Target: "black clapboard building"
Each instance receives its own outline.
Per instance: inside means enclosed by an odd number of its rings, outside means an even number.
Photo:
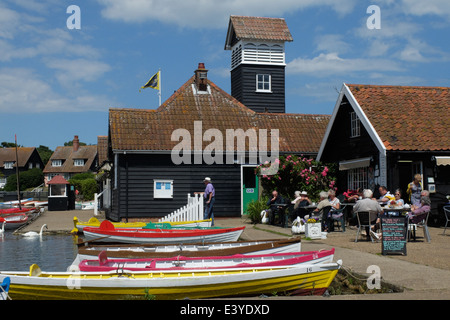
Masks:
[[[208,77],[208,71],[201,62],[193,75],[156,110],[137,109],[109,109],[108,157],[111,163],[111,209],[107,211],[107,218],[114,221],[130,218],[162,217],[187,204],[187,194],[204,190],[203,178],[211,177],[216,190],[214,213],[215,217],[226,217],[239,216],[243,213],[246,201],[252,196],[258,197],[258,180],[254,168],[261,162],[259,156],[271,157],[272,144],[277,144],[278,154],[301,154],[312,157],[316,156],[330,117],[325,115],[284,114],[284,51],[283,61],[275,66],[259,64],[249,65],[253,72],[264,69],[263,74],[270,74],[272,91],[279,91],[274,79],[279,76],[268,71],[275,67],[282,70],[282,84],[278,97],[276,92],[265,92],[259,106],[246,106],[237,95],[236,90],[244,92],[250,87],[250,92],[254,90],[257,76],[255,72],[253,84],[247,84],[235,77],[237,68],[232,70],[233,96],[216,86]],[[279,24],[279,19],[257,18],[266,24],[275,21]],[[268,142],[266,149],[259,144],[264,134]],[[283,39],[276,35],[277,40],[270,45],[283,44]],[[245,73],[249,72],[242,63],[240,69]],[[274,143],[275,129],[279,138]],[[277,96],[272,102],[267,96]],[[261,27],[260,33],[270,32]],[[258,113],[267,109],[270,113]],[[243,20],[251,19],[243,16]],[[285,34],[285,29],[280,33]]]
[[[231,95],[251,109],[257,112],[264,112],[285,113],[285,42],[293,40],[285,20],[280,18],[270,18],[231,16],[226,39],[225,49],[231,51]]]

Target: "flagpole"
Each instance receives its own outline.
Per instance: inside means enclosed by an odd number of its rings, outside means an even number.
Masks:
[[[161,106],[161,69],[159,69],[158,73],[159,71],[159,106]]]

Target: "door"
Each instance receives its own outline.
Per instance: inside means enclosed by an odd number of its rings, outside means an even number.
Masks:
[[[421,161],[411,161],[403,160],[398,162],[398,176],[399,182],[398,186],[393,186],[401,188],[402,193],[402,197],[406,203],[410,203],[409,197],[406,193],[407,188],[408,184],[414,180],[414,175],[418,173],[423,176],[423,165]],[[392,194],[396,190],[390,190]],[[421,183],[424,183],[423,178]]]
[[[258,180],[258,176],[255,172],[255,166],[242,166],[242,188],[243,210],[243,214],[247,214],[247,207],[249,203],[253,200],[258,200],[258,196],[259,192],[258,187],[259,182]]]

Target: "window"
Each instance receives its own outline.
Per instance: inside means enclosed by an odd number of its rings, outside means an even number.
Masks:
[[[360,121],[358,117],[355,112],[351,112],[351,137],[359,137],[360,135]]]
[[[84,166],[85,164],[85,163],[84,159],[75,159],[74,162],[74,166]]]
[[[153,187],[154,193],[154,198],[164,198],[168,199],[173,198],[173,180],[154,180],[154,189]]]
[[[4,164],[4,168],[7,169],[13,169],[14,163],[16,162],[12,161],[8,161],[6,162],[5,160]]]
[[[267,74],[257,74],[256,77],[256,91],[259,92],[271,92],[271,75]]]
[[[55,197],[66,197],[66,185],[63,185],[53,184],[51,185],[50,186],[50,196]]]
[[[62,165],[62,160],[52,160],[52,166],[55,167],[61,167]]]
[[[369,168],[367,167],[360,167],[362,168],[358,168],[352,169],[347,171],[348,189],[352,190],[356,190],[359,188],[368,188],[368,172]]]

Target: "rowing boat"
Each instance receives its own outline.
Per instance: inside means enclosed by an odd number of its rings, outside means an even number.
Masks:
[[[101,251],[97,260],[83,260],[78,266],[80,271],[91,272],[101,272],[112,271],[120,269],[124,271],[164,271],[177,270],[181,271],[194,270],[229,269],[236,268],[243,269],[259,267],[279,267],[294,266],[302,264],[313,264],[333,261],[334,253],[334,248],[330,250],[301,252],[270,254],[250,255],[213,256],[205,257],[189,257],[179,256],[168,258],[134,259],[109,259],[105,251]]]
[[[16,214],[5,214],[0,216],[5,222],[5,229],[8,230],[14,230],[18,228],[27,223],[29,218],[27,214],[23,213],[20,213]]]
[[[235,296],[252,296],[277,292],[283,292],[301,295],[322,295],[335,277],[342,261],[328,263],[299,265],[291,267],[269,267],[222,270],[209,270],[153,272],[144,271],[136,272],[122,272],[118,271],[104,272],[42,272],[37,265],[32,265],[29,272],[6,271],[0,272],[0,281],[9,276],[11,280],[9,294],[12,299],[107,299],[111,300],[124,299],[143,299],[147,298],[162,299],[192,299]]]
[[[191,229],[187,230],[181,229],[147,229],[125,228],[115,228],[113,224],[105,219],[98,228],[90,227],[85,227],[83,230],[84,236],[86,240],[94,240],[104,242],[135,243],[170,243],[174,244],[200,242],[218,242],[237,241],[246,226],[233,228],[207,229]]]
[[[84,227],[99,227],[101,223],[96,217],[91,217],[87,222],[83,222],[79,221],[77,217],[73,218],[74,225],[74,229],[71,231],[72,233],[83,232]],[[170,225],[176,227],[176,226],[193,227],[210,227],[212,219],[208,219],[204,220],[181,221],[177,222],[164,222]],[[117,228],[136,228],[140,229],[148,225],[148,222],[110,222]]]
[[[181,255],[190,257],[211,256],[221,256],[237,254],[260,254],[281,253],[296,252],[301,251],[301,237],[297,237],[289,239],[259,240],[255,241],[210,242],[208,243],[198,243],[174,245],[138,244],[115,244],[83,243],[78,246],[78,254],[75,261],[80,261],[86,259],[96,259],[102,250],[107,252],[108,257],[125,259],[142,258],[153,258],[157,257],[161,258],[165,258]]]
[[[9,298],[8,291],[9,293],[10,283],[10,279],[11,278],[7,277],[6,278],[5,277],[0,285],[0,300],[6,300]]]

